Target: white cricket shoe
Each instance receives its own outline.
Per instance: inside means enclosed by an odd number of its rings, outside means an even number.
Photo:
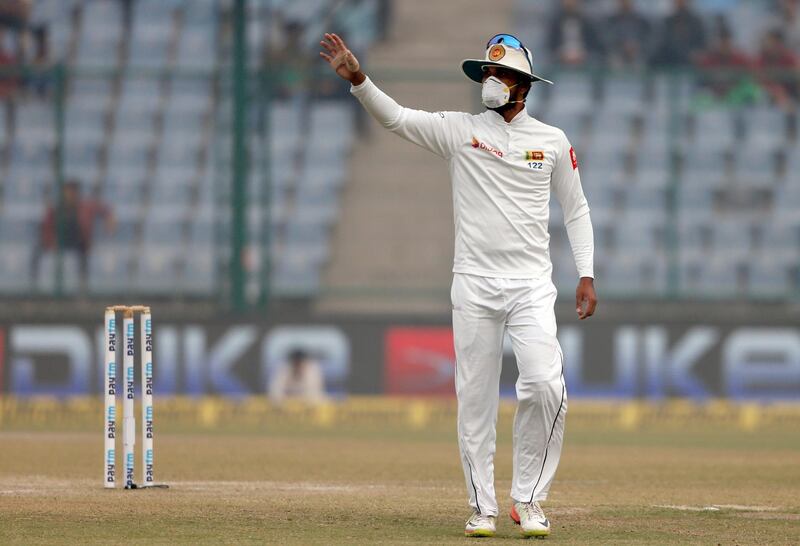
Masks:
[[[465,535],[469,537],[492,537],[495,535],[496,527],[496,516],[491,516],[483,515],[476,511],[475,510],[466,523]]]
[[[538,502],[529,503],[515,502],[512,507],[510,513],[511,520],[521,526],[521,532],[524,537],[544,537],[550,535],[550,523]]]

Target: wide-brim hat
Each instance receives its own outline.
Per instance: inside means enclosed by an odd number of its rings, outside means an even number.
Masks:
[[[467,59],[462,62],[461,66],[467,78],[482,84],[485,66],[497,66],[512,70],[528,78],[532,81],[540,81],[550,84],[554,82],[537,75],[533,71],[532,55],[529,50],[523,46],[519,40],[510,35],[501,34],[496,36],[489,41],[484,59]]]

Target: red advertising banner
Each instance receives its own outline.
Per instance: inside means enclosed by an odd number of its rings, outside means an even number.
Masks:
[[[385,338],[385,393],[396,395],[417,395],[454,396],[455,355],[451,328],[397,328],[388,328]]]

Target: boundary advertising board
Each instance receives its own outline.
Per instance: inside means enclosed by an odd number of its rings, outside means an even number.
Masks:
[[[266,392],[270,379],[292,349],[304,348],[322,364],[328,393],[335,397],[350,393],[439,396],[453,396],[454,359],[451,330],[446,320],[348,319],[319,322],[215,321],[171,320],[154,324],[155,388],[159,395],[181,394],[238,396]],[[649,321],[625,322],[606,320],[590,324],[565,322],[559,329],[559,338],[566,360],[564,372],[571,397],[630,398],[662,399],[671,397],[782,400],[800,400],[800,328],[794,325],[725,322],[705,324]],[[102,325],[89,322],[79,324],[28,322],[24,323],[0,323],[0,391],[22,396],[41,395],[67,396],[100,393],[102,378]],[[501,394],[513,397],[516,368],[510,344],[505,342]]]

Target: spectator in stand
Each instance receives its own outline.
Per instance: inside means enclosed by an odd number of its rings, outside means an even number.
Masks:
[[[0,27],[10,28],[17,31],[23,31],[27,25],[32,6],[32,0],[0,0]]]
[[[609,61],[612,67],[631,67],[638,66],[646,62],[647,47],[650,37],[650,24],[646,18],[636,11],[633,0],[617,0],[617,11],[608,18],[605,25],[605,38]]]
[[[706,47],[705,29],[701,18],[691,9],[690,0],[674,0],[674,11],[662,21],[658,33],[652,59],[653,65],[669,67],[684,67],[690,65],[694,57]]]
[[[715,38],[711,47],[697,56],[696,63],[702,74],[700,84],[712,94],[715,99],[736,100],[735,95],[742,93],[750,94],[752,85],[749,84],[749,70],[752,65],[751,59],[742,51],[738,49],[734,43],[732,32],[724,16],[720,15],[715,21]]]
[[[565,65],[579,66],[591,61],[595,57],[602,54],[602,44],[592,23],[582,10],[581,0],[562,0],[562,7],[552,20],[550,24],[547,41],[553,59]]]
[[[33,0],[0,0],[0,29],[7,29],[12,31],[12,36],[14,43],[14,52],[16,57],[23,60],[27,57],[25,52],[26,40],[26,33],[28,29],[29,21]]]
[[[800,65],[797,54],[788,47],[784,34],[780,29],[769,30],[763,39],[760,53],[757,64],[760,81],[775,104],[786,110],[793,110],[794,104],[800,96],[800,88],[798,76],[798,69]]]
[[[305,26],[299,21],[287,21],[283,26],[280,41],[271,43],[264,59],[270,72],[275,75],[277,96],[283,99],[291,98],[302,102],[308,94],[310,72],[312,68],[309,55],[303,40],[305,33]]]
[[[16,87],[18,82],[18,76],[16,68],[17,62],[16,56],[6,48],[6,32],[0,27],[0,97],[5,98],[11,94]]]
[[[393,5],[393,0],[379,0],[377,10],[378,35],[380,40],[384,41],[388,39],[394,10]]]
[[[88,272],[88,258],[91,247],[94,223],[96,219],[104,219],[107,232],[112,232],[115,227],[115,220],[109,207],[100,201],[90,198],[82,199],[79,181],[71,180],[63,184],[61,218],[57,205],[50,205],[45,212],[41,227],[39,244],[33,254],[32,271],[34,278],[38,278],[40,257],[43,253],[55,250],[59,241],[62,252],[75,252],[79,259],[81,279],[85,284]]]
[[[6,116],[5,130],[7,135],[13,134],[15,127],[16,112],[14,100],[19,81],[19,77],[17,73],[17,61],[5,48],[5,32],[0,28],[0,99],[6,112]]]
[[[52,83],[52,75],[51,73],[52,65],[49,58],[49,46],[47,30],[44,26],[31,31],[34,38],[35,55],[31,63],[31,71],[25,78],[25,86],[29,92],[41,99],[47,98],[49,94]]]
[[[319,362],[302,349],[294,349],[289,353],[287,362],[276,371],[270,382],[269,389],[270,400],[276,405],[281,405],[288,398],[298,399],[309,404],[318,404],[325,401],[324,376]]]
[[[800,52],[800,0],[778,0],[777,13],[773,27],[778,28],[783,32],[787,46],[795,52]]]

